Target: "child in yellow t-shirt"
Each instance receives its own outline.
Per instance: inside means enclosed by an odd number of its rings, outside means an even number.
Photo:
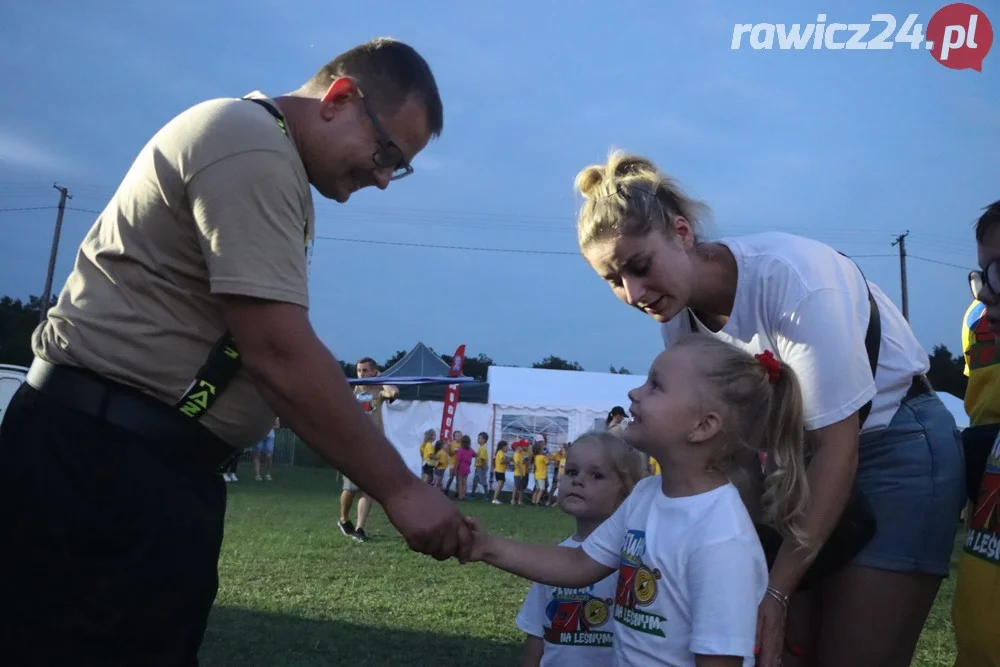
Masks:
[[[525,448],[520,447],[515,450],[513,455],[514,473],[514,487],[511,502],[512,505],[518,505],[523,504],[523,493],[527,486],[527,464],[526,459],[530,453],[525,451]]]
[[[549,490],[549,506],[555,506],[558,499],[558,492],[560,476],[563,474],[565,467],[565,444],[549,456],[553,469],[552,481]]]
[[[455,479],[457,462],[456,457],[456,453],[461,445],[461,439],[463,435],[461,431],[455,431],[451,442],[447,445],[447,449],[449,456],[449,462],[448,466],[449,476],[444,490],[446,493],[450,490],[452,483]]]
[[[963,434],[967,472],[967,484],[974,497],[967,520],[969,530],[960,553],[952,606],[952,617],[956,643],[955,667],[995,667],[1000,664],[1000,553],[997,540],[1000,500],[1000,436],[994,436],[990,444],[989,429],[1000,420],[997,399],[1000,394],[1000,361],[997,357],[997,320],[1000,304],[1000,278],[996,275],[1000,258],[1000,200],[989,206],[977,222],[975,232],[981,271],[974,275],[978,284],[977,302],[967,312],[963,335],[965,352],[969,370],[969,384],[965,402],[971,425]]]
[[[488,498],[489,488],[487,475],[489,466],[489,452],[487,446],[489,437],[485,432],[481,432],[478,436],[478,448],[474,462],[473,482],[472,486],[471,495],[474,499],[477,488],[480,483],[483,488],[484,497]]]
[[[434,445],[436,433],[433,429],[429,429],[425,432],[423,442],[420,447],[420,453],[422,465],[422,479],[429,484],[433,485],[436,465]]]
[[[544,453],[544,445],[540,442],[536,442],[532,449],[535,486],[532,499],[533,505],[537,506],[541,502],[543,493],[547,490],[548,464],[548,458]]]
[[[436,466],[435,473],[435,485],[445,491],[443,484],[444,475],[449,463],[448,451],[443,440],[438,440],[434,446]]]
[[[492,503],[497,505],[502,504],[499,498],[501,492],[505,486],[507,466],[507,453],[508,443],[502,440],[497,444],[497,448],[494,460],[494,470],[496,485]]]

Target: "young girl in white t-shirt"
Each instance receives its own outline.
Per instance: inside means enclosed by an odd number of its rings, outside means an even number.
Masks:
[[[527,634],[521,667],[606,667],[614,662],[612,644],[614,628],[612,613],[617,577],[612,574],[597,582],[578,588],[556,587],[533,583],[516,620],[517,627]],[[595,431],[580,436],[566,449],[566,465],[559,502],[561,509],[576,519],[576,532],[559,545],[565,547],[578,548],[597,527],[610,517],[646,473],[643,456],[615,434]]]
[[[791,370],[767,352],[755,356],[707,336],[695,335],[686,337],[656,358],[644,385],[630,392],[632,419],[625,431],[625,441],[661,463],[661,476],[642,479],[618,510],[586,539],[581,548],[551,547],[520,543],[483,533],[476,520],[467,519],[474,533],[473,547],[461,556],[464,561],[480,560],[528,579],[553,586],[574,588],[598,582],[617,570],[614,648],[618,666],[751,667],[754,663],[758,604],[768,595],[787,605],[785,597],[768,587],[767,563],[753,524],[739,492],[725,473],[747,449],[767,450],[769,471],[763,497],[764,519],[804,550],[810,548],[798,524],[808,500],[804,458],[802,403],[798,381]]]

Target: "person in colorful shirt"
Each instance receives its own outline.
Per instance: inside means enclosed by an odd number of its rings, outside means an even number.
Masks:
[[[975,504],[968,520],[969,530],[960,557],[952,614],[957,650],[955,667],[1000,667],[1000,438],[996,438],[980,470]],[[983,307],[978,319],[983,320],[995,338],[1000,331],[1000,201],[996,201],[980,218],[976,227],[979,269],[970,273],[970,284],[974,296]],[[975,330],[976,344],[968,346],[973,352],[970,359],[970,382],[971,400],[967,391],[967,406],[973,406],[970,415],[986,415],[997,407],[996,398],[991,406],[976,411],[975,407],[987,395],[996,396],[996,381],[980,386],[978,374],[985,369],[994,370],[996,366],[987,362],[991,355],[976,345],[988,343],[986,332],[978,325]]]
[[[978,496],[979,479],[987,457],[1000,430],[1000,360],[996,336],[986,316],[986,306],[977,296],[963,317],[962,338],[965,361],[965,375],[969,378],[964,400],[965,409],[971,425],[963,431],[963,442],[966,456],[967,490],[970,502],[974,503]]]
[[[490,454],[487,445],[489,438],[488,434],[481,431],[478,435],[478,447],[475,458],[474,467],[474,474],[471,491],[471,496],[475,499],[478,486],[482,484],[484,498],[489,500],[489,483],[488,478]]]
[[[753,355],[712,337],[689,336],[656,357],[644,385],[629,392],[631,421],[625,429],[625,441],[646,455],[655,455],[669,474],[642,479],[615,512],[591,533],[579,548],[517,542],[486,533],[477,520],[466,518],[474,536],[472,547],[459,555],[463,562],[480,561],[547,586],[575,589],[596,583],[618,571],[613,610],[615,664],[680,667],[751,667],[756,663],[757,607],[765,596],[787,606],[788,598],[768,584],[767,562],[756,529],[737,487],[729,480],[723,463],[745,448],[769,449],[772,485],[764,506],[765,521],[808,554],[813,548],[801,522],[809,497],[805,458],[802,397],[796,374],[770,352]],[[572,488],[564,489],[564,502],[569,500]]]
[[[343,475],[343,488],[340,500],[340,514],[337,526],[345,536],[360,542],[369,541],[364,527],[370,512],[371,499],[349,478]],[[392,402],[398,396],[399,388],[391,385],[356,385],[354,389],[355,398],[376,427],[384,436],[384,424],[382,414],[384,401]],[[364,357],[356,363],[357,378],[368,378],[377,377],[380,372],[376,363],[371,357]],[[356,525],[351,522],[349,516],[352,505],[356,495],[358,499],[357,520]]]
[[[560,588],[533,583],[516,619],[517,627],[527,634],[521,667],[604,667],[614,662],[612,645],[614,633],[613,602],[618,577],[613,573],[597,583],[581,588]],[[577,531],[558,546],[579,548],[594,530],[611,516],[645,474],[644,457],[615,434],[596,431],[586,433],[575,440],[569,449],[565,490],[560,501],[561,510],[575,519]]]
[[[498,505],[503,503],[500,499],[500,495],[506,483],[506,474],[508,466],[508,443],[502,439],[497,445],[493,466],[496,484],[493,496],[492,504]]]

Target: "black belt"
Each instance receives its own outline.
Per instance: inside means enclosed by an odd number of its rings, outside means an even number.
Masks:
[[[903,400],[904,402],[922,395],[934,394],[934,391],[926,375],[921,374],[914,377],[908,390]]]
[[[53,364],[35,357],[27,375],[27,383],[41,393],[66,406],[140,437],[143,444],[169,460],[202,468],[220,469],[241,453],[213,434],[199,422],[183,415],[176,409],[139,391],[104,378],[90,371],[72,367]]]

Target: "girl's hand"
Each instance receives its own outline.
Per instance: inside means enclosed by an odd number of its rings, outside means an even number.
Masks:
[[[489,541],[489,536],[483,529],[481,525],[475,518],[464,516],[465,525],[468,529],[471,535],[468,546],[460,551],[459,556],[460,563],[466,563],[482,561],[485,557],[486,552]]]
[[[786,608],[770,595],[766,595],[759,605],[756,636],[757,658],[756,663],[757,667],[781,667],[786,627]]]

